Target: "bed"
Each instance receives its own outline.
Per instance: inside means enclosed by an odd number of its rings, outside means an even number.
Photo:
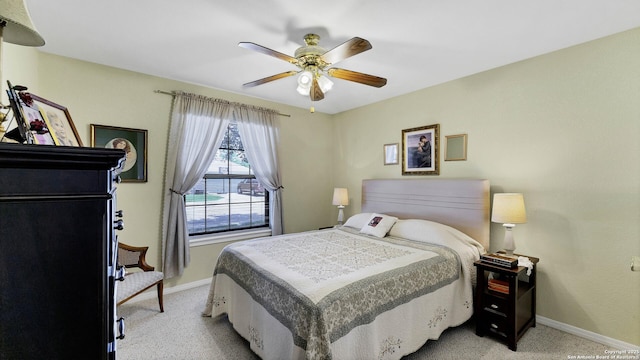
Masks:
[[[380,179],[363,181],[361,212],[352,216],[341,227],[244,241],[225,246],[218,259],[203,315],[216,317],[226,314],[236,331],[248,341],[252,350],[263,359],[398,359],[419,349],[427,340],[437,339],[445,329],[465,323],[473,314],[473,285],[476,279],[472,263],[489,247],[489,184],[487,180],[467,179]]]

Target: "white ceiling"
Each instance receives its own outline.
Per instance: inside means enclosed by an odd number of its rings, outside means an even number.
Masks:
[[[251,88],[243,88],[241,84],[296,68],[287,62],[236,46],[245,40],[290,55],[303,43],[303,35],[310,32],[321,35],[320,46],[330,49],[355,36],[367,39],[374,45],[372,49],[338,63],[338,67],[388,78],[387,86],[378,88],[336,79],[334,87],[323,100],[313,103],[317,111],[333,114],[386,99],[640,26],[640,0],[327,0],[314,2],[299,0],[54,0],[26,0],[34,24],[47,43],[41,51],[157,76],[205,86],[303,108],[311,106],[310,99],[296,93],[296,76]]]

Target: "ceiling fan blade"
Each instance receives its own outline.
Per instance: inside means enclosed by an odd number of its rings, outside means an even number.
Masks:
[[[336,68],[332,68],[327,70],[328,75],[337,78],[380,88],[387,84],[387,79],[371,75],[366,74],[344,69]]]
[[[318,101],[324,99],[324,94],[321,89],[316,78],[314,78],[312,84],[310,91],[310,95],[311,101]]]
[[[298,71],[288,71],[260,79],[258,80],[243,84],[243,87],[252,87],[260,85],[269,82],[287,77],[292,76],[298,73]]]
[[[326,63],[330,64],[334,64],[345,59],[371,49],[372,45],[367,40],[357,37],[355,37],[334,48],[321,55],[321,57]]]
[[[292,64],[297,65],[298,61],[297,59],[293,57],[265,47],[251,42],[239,42],[238,46],[251,50],[259,52],[288,62]]]

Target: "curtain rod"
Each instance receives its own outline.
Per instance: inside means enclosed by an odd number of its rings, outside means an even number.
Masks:
[[[276,112],[279,116],[291,117],[291,115],[287,114],[280,113],[274,110],[255,106],[242,104],[240,103],[233,103],[225,100],[213,98],[211,98],[212,100],[232,104],[236,104],[241,106],[252,107],[258,109],[263,109],[272,111]],[[177,96],[176,92],[171,92],[160,90],[154,90],[155,93],[166,94],[166,95]]]

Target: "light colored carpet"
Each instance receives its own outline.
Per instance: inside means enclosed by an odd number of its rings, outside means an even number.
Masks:
[[[125,339],[119,340],[117,346],[117,356],[118,360],[151,359],[174,359],[197,360],[201,359],[232,360],[259,359],[250,349],[247,342],[235,332],[225,317],[213,319],[201,316],[209,286],[201,286],[196,288],[166,295],[164,299],[165,313],[159,313],[157,300],[147,300],[131,303],[126,303],[118,307],[118,315],[125,318]],[[408,360],[435,359],[519,359],[523,360],[554,359],[567,359],[573,356],[584,356],[592,358],[605,355],[605,350],[614,350],[606,346],[539,324],[534,328],[529,329],[519,342],[517,352],[512,351],[504,344],[490,337],[479,337],[475,335],[473,319],[457,328],[449,329],[442,334],[439,340],[427,342],[420,350],[404,358]]]

